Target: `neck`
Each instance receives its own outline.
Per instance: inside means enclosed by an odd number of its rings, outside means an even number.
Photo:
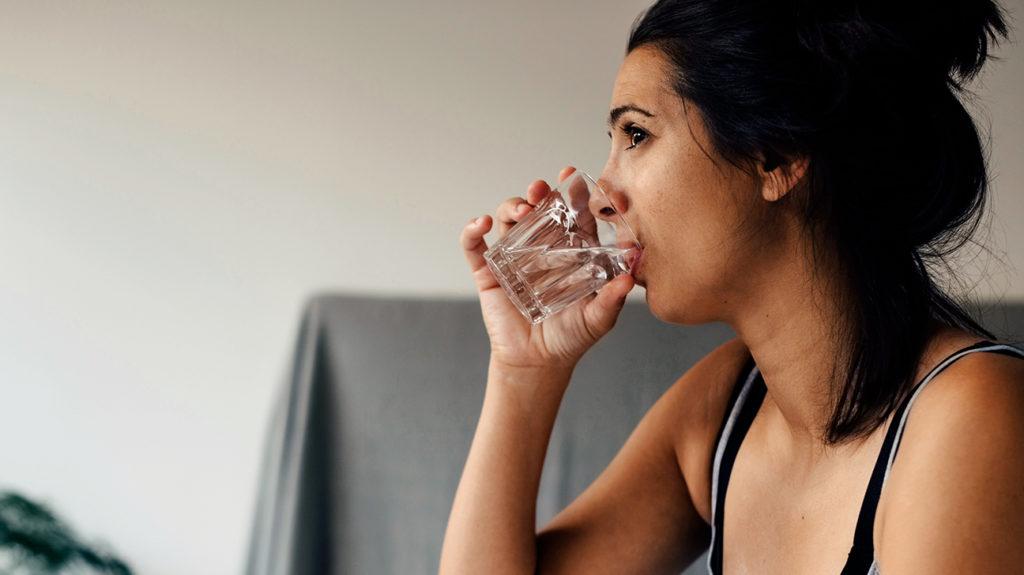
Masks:
[[[845,446],[829,446],[825,439],[836,402],[845,382],[848,360],[848,342],[839,336],[843,323],[843,303],[848,292],[839,280],[838,266],[834,258],[814,264],[809,257],[809,240],[798,233],[784,233],[771,253],[759,253],[759,267],[745,277],[743,293],[736,294],[735,300],[738,304],[724,320],[731,326],[750,351],[761,373],[767,389],[761,411],[772,433],[778,432],[785,448],[813,460],[843,450]],[[928,342],[921,352],[915,377],[916,382],[945,355],[978,339],[957,329],[943,326],[933,319],[929,324]],[[866,444],[868,437],[848,443],[848,449],[855,450]],[[826,245],[820,238],[818,245]]]
[[[745,284],[748,289],[729,323],[747,346],[759,368],[768,391],[763,406],[767,417],[776,422],[798,451],[820,453],[824,452],[826,430],[832,414],[834,398],[842,384],[842,369],[845,347],[832,330],[841,323],[841,292],[836,289],[836,274],[814,273],[814,267],[796,241],[786,241],[782,245],[790,246],[776,257],[761,261],[771,262]]]

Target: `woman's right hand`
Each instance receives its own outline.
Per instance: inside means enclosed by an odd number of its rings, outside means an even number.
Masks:
[[[630,274],[622,274],[604,286],[596,293],[586,297],[537,325],[532,325],[517,309],[494,277],[483,256],[487,246],[483,236],[491,230],[492,220],[489,215],[470,220],[461,233],[460,241],[477,287],[485,324],[491,345],[491,362],[503,367],[514,368],[573,368],[585,352],[614,326],[628,293],[634,287],[634,281]],[[499,226],[499,237],[504,237],[512,227],[534,208],[552,190],[544,180],[537,180],[527,188],[526,198],[518,197],[511,198],[497,207],[496,216]],[[575,168],[567,167],[559,174],[559,182],[571,175]]]

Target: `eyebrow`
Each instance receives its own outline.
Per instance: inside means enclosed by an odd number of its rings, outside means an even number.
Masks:
[[[654,114],[636,106],[629,104],[614,108],[610,113],[607,121],[607,125],[610,126],[614,124],[623,114],[629,111],[637,112],[647,117],[654,117]]]

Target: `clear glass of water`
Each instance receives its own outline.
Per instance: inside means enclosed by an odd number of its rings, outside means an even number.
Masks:
[[[604,192],[588,174],[577,170],[564,180],[502,238],[485,252],[484,258],[493,274],[516,307],[533,324],[538,324],[572,304],[593,293],[619,275],[629,272],[643,250],[636,237]]]

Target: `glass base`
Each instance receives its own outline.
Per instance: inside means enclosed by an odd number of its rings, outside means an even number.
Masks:
[[[485,252],[484,258],[493,275],[516,307],[533,325],[539,324],[551,314],[544,308],[531,288],[518,275],[510,257],[498,247]]]

